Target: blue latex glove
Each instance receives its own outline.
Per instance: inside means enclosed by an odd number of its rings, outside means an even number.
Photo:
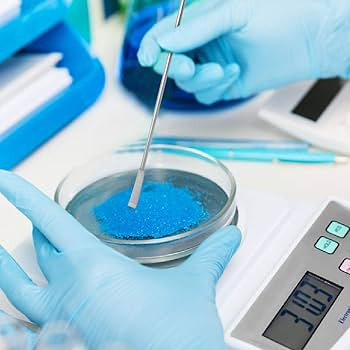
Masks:
[[[180,88],[195,95],[199,102],[209,104],[222,100],[228,100],[251,96],[266,89],[279,87],[296,81],[337,76],[350,78],[350,0],[289,0],[285,1],[275,0],[197,0],[186,9],[181,26],[174,30],[175,16],[170,16],[159,22],[145,35],[138,53],[138,57],[141,65],[154,68],[159,73],[164,67],[165,51],[177,52],[171,74]]]
[[[31,220],[34,227],[33,236],[38,262],[49,284],[44,287],[34,284],[31,280],[4,249],[0,249],[0,286],[11,302],[31,320],[40,325],[48,321],[62,320],[74,326],[80,333],[90,348],[95,350],[102,344],[121,342],[131,350],[218,350],[225,349],[222,326],[218,317],[215,302],[215,286],[225,267],[240,244],[241,235],[235,227],[228,227],[213,235],[182,265],[171,269],[152,269],[139,264],[104,245],[64,210],[24,180],[8,172],[0,171],[0,192]]]

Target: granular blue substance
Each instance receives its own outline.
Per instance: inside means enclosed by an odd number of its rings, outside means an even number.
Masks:
[[[208,219],[210,215],[193,193],[187,188],[177,187],[170,183],[149,182],[144,184],[138,207],[134,209],[128,207],[128,203],[132,190],[131,188],[116,194],[94,209],[94,213],[102,231],[110,236],[120,239],[137,240],[143,239],[160,238],[188,231]]]

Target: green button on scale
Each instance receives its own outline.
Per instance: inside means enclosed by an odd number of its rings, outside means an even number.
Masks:
[[[336,250],[338,248],[339,244],[338,242],[332,240],[325,237],[320,237],[315,246],[318,250],[322,251],[328,254],[333,254]]]
[[[349,227],[336,221],[332,221],[327,228],[327,231],[328,233],[341,238],[345,238],[348,233],[349,233],[350,229]]]

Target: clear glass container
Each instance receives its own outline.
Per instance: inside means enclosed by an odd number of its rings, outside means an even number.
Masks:
[[[154,264],[168,262],[186,257],[192,253],[200,243],[217,230],[230,224],[236,224],[238,219],[236,204],[236,183],[231,173],[221,162],[202,152],[192,149],[178,146],[164,145],[152,145],[150,151],[147,166],[145,180],[151,176],[160,182],[166,182],[173,178],[174,174],[183,174],[183,184],[190,184],[200,192],[205,193],[206,188],[201,188],[203,181],[196,187],[196,179],[203,179],[217,188],[220,195],[220,200],[212,196],[209,204],[205,204],[209,208],[215,208],[215,214],[189,231],[179,233],[162,238],[155,238],[135,240],[117,239],[103,233],[97,226],[95,220],[90,221],[81,218],[78,211],[70,210],[71,204],[76,202],[76,198],[84,198],[85,203],[98,197],[102,200],[111,195],[94,191],[86,195],[84,190],[105,182],[112,179],[108,186],[118,188],[118,190],[132,187],[142,157],[144,146],[134,146],[122,149],[110,154],[105,155],[74,170],[63,180],[56,191],[55,200],[72,214],[88,229],[104,242],[124,254],[144,264]],[[156,174],[155,178],[152,174]]]
[[[87,350],[87,349],[77,331],[65,322],[60,321],[58,322],[49,322],[44,325],[40,331],[36,340],[35,350]]]
[[[142,39],[146,32],[155,24],[168,15],[178,11],[180,0],[131,0],[128,6],[126,27],[124,41],[121,53],[119,71],[119,78],[124,87],[136,96],[142,103],[151,108],[154,106],[161,79],[160,75],[155,73],[152,68],[144,68],[138,63],[137,54]],[[173,110],[197,111],[237,106],[246,101],[247,99],[231,101],[222,101],[211,106],[207,106],[199,103],[195,98],[193,94],[188,93],[179,88],[172,79],[169,78],[163,100],[162,107],[166,109]],[[187,0],[187,6],[196,1],[202,0]]]
[[[26,325],[22,322],[12,317],[1,311],[0,312],[0,349],[9,350],[27,350],[32,349],[32,343],[31,336],[32,338],[31,330],[27,329]]]

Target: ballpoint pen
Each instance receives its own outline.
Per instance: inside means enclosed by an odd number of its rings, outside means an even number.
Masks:
[[[279,140],[265,140],[243,139],[224,139],[202,138],[178,137],[158,137],[153,138],[153,143],[177,145],[189,147],[197,147],[220,148],[225,148],[241,150],[264,150],[303,151],[307,151],[309,148],[309,144],[301,141]],[[145,140],[141,140],[141,144],[145,142]]]
[[[344,156],[339,156],[332,152],[320,152],[298,151],[278,151],[252,150],[254,151],[246,150],[233,150],[222,148],[194,147],[197,149],[207,153],[218,159],[225,160],[247,161],[262,162],[276,162],[297,163],[320,164],[343,163],[347,163],[350,159]]]

